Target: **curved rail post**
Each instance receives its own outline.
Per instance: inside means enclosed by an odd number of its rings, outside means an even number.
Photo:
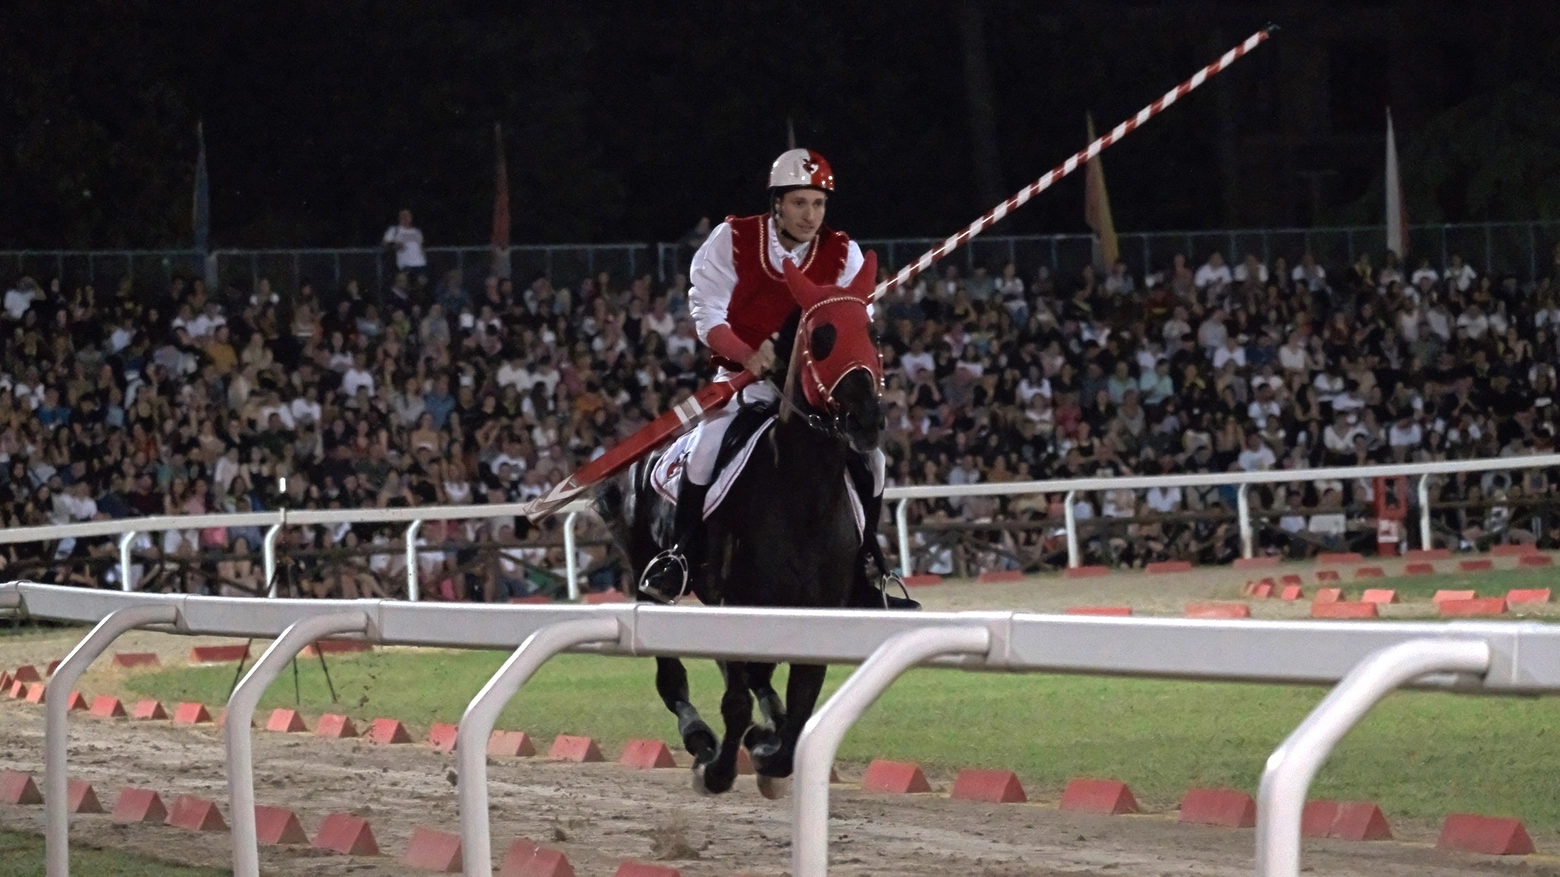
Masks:
[[[567,582],[567,596],[570,601],[579,601],[581,594],[579,579],[575,525],[579,512],[570,510],[565,517],[563,525],[563,536],[565,557],[565,567]]]
[[[1430,475],[1420,475],[1417,489],[1420,511],[1420,539],[1422,549],[1429,551],[1433,548],[1432,539],[1429,487]]]
[[[69,877],[68,843],[69,821],[68,784],[68,695],[90,663],[121,635],[136,628],[155,623],[175,623],[178,619],[178,605],[169,603],[162,605],[128,607],[114,611],[102,619],[71,651],[56,669],[47,686],[54,692],[46,698],[45,760],[46,870],[48,877]]]
[[[1237,492],[1237,507],[1239,530],[1242,547],[1242,557],[1250,560],[1253,556],[1254,534],[1250,511],[1249,492],[1250,482],[1239,484]]]
[[[1081,564],[1080,554],[1077,531],[1077,524],[1074,507],[1077,491],[1069,490],[1066,494],[1064,500],[1064,518],[1067,542],[1068,562],[1068,568],[1078,568]]]
[[[1361,660],[1268,759],[1257,796],[1256,873],[1259,877],[1299,877],[1302,816],[1307,793],[1314,776],[1339,740],[1380,700],[1395,689],[1419,677],[1436,672],[1486,673],[1491,661],[1491,648],[1486,641],[1417,639],[1378,650]]]
[[[464,877],[492,877],[492,862],[486,756],[487,741],[502,709],[545,662],[560,652],[577,645],[594,642],[617,641],[623,634],[616,612],[611,616],[564,621],[541,629],[528,636],[470,702],[458,726],[456,748],[460,826]]]
[[[409,523],[405,536],[405,554],[408,601],[417,602],[419,598],[419,559],[416,542],[417,536],[423,522],[420,518]]]
[[[984,626],[919,627],[888,638],[843,684],[807,723],[796,748],[793,811],[792,873],[797,877],[827,877],[828,863],[829,791],[830,772],[842,737],[887,688],[906,671],[931,658],[951,654],[983,654],[990,650],[993,639],[991,630]]]
[[[281,520],[267,529],[262,541],[263,553],[263,571],[267,588],[267,596],[274,598],[278,593],[278,583],[276,579],[277,562],[276,553],[276,545],[285,522],[285,510],[281,510]]]
[[[131,581],[132,559],[132,546],[137,533],[132,530],[121,534],[118,544],[119,561],[121,580],[121,589],[126,592],[135,590]]]
[[[230,803],[234,877],[259,877],[259,864],[254,792],[251,722],[258,703],[266,688],[301,650],[318,639],[331,634],[368,631],[370,619],[365,611],[335,613],[304,618],[292,624],[272,643],[235,688],[228,702],[224,730]]]
[[[898,501],[895,511],[895,518],[898,544],[900,556],[901,576],[907,579],[914,574],[912,558],[910,552],[910,539],[908,529],[908,511],[910,499],[903,498]]]

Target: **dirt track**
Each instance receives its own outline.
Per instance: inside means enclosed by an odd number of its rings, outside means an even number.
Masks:
[[[1254,832],[1179,825],[1173,813],[1110,818],[1063,815],[1052,800],[1026,805],[979,805],[928,795],[889,799],[837,785],[833,793],[832,874],[883,877],[1050,877],[1054,875],[1249,875]],[[495,855],[517,836],[564,849],[580,877],[608,877],[625,857],[677,867],[685,877],[726,877],[740,872],[778,877],[789,863],[789,803],[763,801],[744,777],[733,794],[710,800],[693,794],[686,769],[639,772],[609,764],[575,765],[522,759],[498,761],[491,770]],[[283,875],[414,874],[396,862],[416,824],[452,831],[457,827],[453,759],[420,745],[388,747],[256,731],[256,786],[259,803],[292,807],[311,834],[326,813],[345,810],[369,818],[386,857],[352,860],[299,848],[261,848],[265,873]],[[165,797],[188,793],[214,799],[227,811],[222,746],[215,727],[181,728],[162,722],[107,721],[75,714],[70,774],[91,781],[107,808],[123,786],[150,786]],[[1545,856],[1505,861],[1434,851],[1434,826],[1393,824],[1403,843],[1306,842],[1306,869],[1312,875],[1432,877],[1477,873],[1560,874],[1556,861]],[[1075,589],[1042,584],[946,587],[922,592],[937,609],[1023,605],[1027,608],[1131,598],[1136,605],[1229,595],[1230,581],[1198,576],[1116,577],[1092,583],[1086,602]],[[159,826],[115,826],[104,816],[84,816],[73,821],[73,842],[136,851],[195,864],[226,866],[230,861],[227,834],[197,835]],[[43,712],[38,706],[0,700],[0,767],[42,772]],[[73,637],[59,634],[5,641],[0,647],[0,667],[62,657]],[[187,653],[190,639],[137,633],[121,650],[154,649],[170,660]],[[42,828],[42,809],[0,806],[0,826]],[[945,793],[953,777],[932,775],[933,785]]]

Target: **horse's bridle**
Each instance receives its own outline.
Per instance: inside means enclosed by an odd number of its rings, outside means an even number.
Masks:
[[[866,303],[859,298],[847,295],[830,297],[817,302],[803,310],[798,321],[784,387],[776,387],[782,405],[788,414],[798,417],[811,428],[831,438],[848,439],[843,423],[843,417],[833,396],[833,387],[826,386],[817,374],[816,367],[810,352],[804,352],[804,333],[808,331],[809,319],[816,310],[827,305],[847,303],[859,304],[865,311]],[[790,392],[794,379],[811,381],[819,397],[827,401],[824,412],[807,411],[792,400]],[[871,369],[864,364],[846,369],[835,382],[835,387],[847,375],[858,368]]]

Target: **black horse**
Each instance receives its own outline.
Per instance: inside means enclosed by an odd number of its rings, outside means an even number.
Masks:
[[[879,401],[881,367],[866,308],[876,273],[876,258],[870,252],[851,287],[816,286],[787,262],[786,281],[799,306],[792,341],[782,336],[776,350],[793,351],[776,369],[787,377],[780,414],[760,441],[723,502],[707,520],[706,563],[690,570],[690,590],[707,606],[846,608],[866,575],[858,559],[863,537],[847,476],[851,466],[877,448],[885,420]],[[764,796],[779,797],[792,770],[795,745],[815,706],[827,669],[822,665],[791,665],[784,701],[771,686],[774,663],[718,661],[726,684],[720,708],[726,731],[719,741],[690,701],[686,669],[677,658],[657,658],[656,687],[668,709],[676,715],[683,743],[694,759],[695,789],[709,793],[727,792],[735,780],[739,747],[747,747]],[[598,495],[598,509],[629,559],[635,578],[670,539],[672,508],[648,482],[656,457],[637,464]],[[728,438],[747,433],[739,420],[728,432]],[[763,717],[758,725],[753,722],[754,695]],[[738,418],[767,415],[744,410]]]

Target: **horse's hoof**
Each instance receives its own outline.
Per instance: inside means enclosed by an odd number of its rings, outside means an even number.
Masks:
[[[700,795],[708,797],[714,794],[705,784],[705,771],[706,765],[702,763],[697,763],[693,766],[692,773],[692,783],[694,791]]]
[[[712,729],[702,722],[695,722],[683,736],[684,746],[687,752],[698,760],[703,759],[707,762],[713,758],[718,745],[718,741]]]
[[[758,790],[763,797],[769,800],[779,800],[785,798],[789,792],[791,781],[789,777],[771,777],[760,774],[756,777]]]

